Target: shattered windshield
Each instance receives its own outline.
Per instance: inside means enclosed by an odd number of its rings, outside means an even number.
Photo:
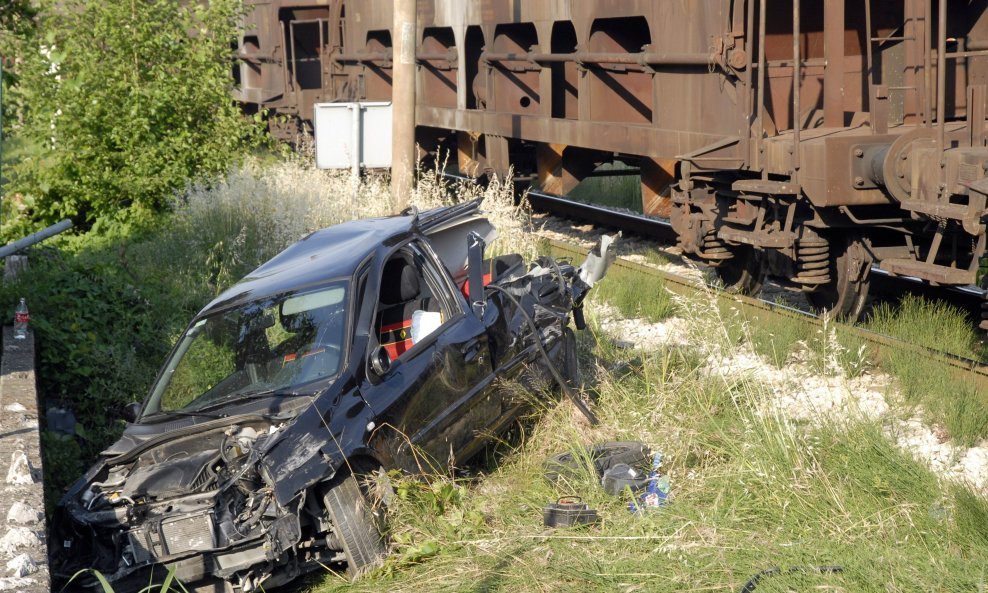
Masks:
[[[346,327],[346,283],[338,282],[318,289],[292,293],[249,303],[200,320],[183,336],[153,390],[144,416],[161,412],[183,411],[194,412],[249,398],[294,391],[301,386],[336,375],[341,365]]]

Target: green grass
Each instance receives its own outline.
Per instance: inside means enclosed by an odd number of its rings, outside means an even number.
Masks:
[[[608,206],[622,208],[637,212],[642,212],[642,201],[640,177],[636,175],[610,175],[612,176],[591,177],[584,179],[568,196],[574,199]],[[608,164],[598,167],[598,171],[621,170],[626,169],[624,165],[612,164]]]
[[[594,289],[594,298],[605,300],[616,308],[626,317],[641,317],[653,322],[658,322],[671,316],[676,312],[676,307],[670,294],[665,289],[661,281],[627,269],[612,266],[609,270],[606,279]]]
[[[878,364],[897,379],[898,386],[906,402],[922,407],[928,421],[941,425],[952,438],[964,444],[971,444],[988,435],[988,394],[981,393],[973,382],[957,375],[952,369],[938,362],[925,359],[909,349],[892,348],[883,350],[877,355]],[[986,353],[971,322],[963,312],[943,303],[906,295],[898,306],[882,305],[876,308],[867,324],[868,328],[910,343],[967,358],[982,360]]]
[[[569,405],[548,406],[526,442],[480,480],[458,482],[434,477],[422,495],[401,497],[393,510],[396,550],[385,568],[351,585],[333,576],[312,581],[305,591],[545,591],[738,590],[753,574],[773,566],[840,565],[841,574],[794,574],[765,577],[758,590],[941,591],[978,590],[988,569],[988,505],[984,498],[945,482],[890,442],[878,424],[845,422],[815,427],[796,426],[782,418],[757,413],[766,394],[755,382],[709,378],[699,370],[705,358],[688,349],[663,349],[631,355],[592,338],[600,328],[591,323],[591,333],[580,338],[584,353],[606,368],[625,361],[628,373],[594,375],[601,425],[593,430],[577,422]],[[541,479],[541,463],[549,454],[595,441],[641,439],[665,452],[674,497],[670,505],[641,517],[627,512],[625,499],[606,496],[589,475],[555,486]],[[563,495],[578,495],[601,512],[602,523],[590,528],[544,530],[541,518],[541,506]],[[444,489],[457,491],[448,504],[435,505],[436,493]]]
[[[751,347],[758,354],[777,367],[785,366],[791,359],[794,354],[808,347],[816,333],[814,326],[803,321],[785,316],[767,314],[751,316],[746,326]]]
[[[866,326],[873,331],[898,338],[904,341],[958,356],[979,360],[985,357],[988,352],[977,335],[974,323],[963,311],[941,301],[924,299],[913,295],[905,295],[897,305],[882,303],[874,309]]]
[[[644,257],[646,263],[653,266],[663,266],[669,263],[669,259],[661,250],[656,247],[648,247],[639,254]]]

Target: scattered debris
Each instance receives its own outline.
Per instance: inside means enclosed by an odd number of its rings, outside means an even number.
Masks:
[[[605,492],[614,496],[619,496],[628,489],[633,493],[637,493],[645,489],[649,485],[649,480],[647,475],[626,464],[618,464],[605,471],[601,480],[601,483]]]
[[[543,510],[544,526],[549,528],[568,527],[594,524],[600,520],[597,511],[591,508],[578,497],[564,497],[553,503],[546,505]]]
[[[663,458],[662,453],[657,452],[653,459],[652,468],[646,481],[645,491],[628,505],[629,512],[643,512],[650,509],[655,509],[661,507],[668,501],[670,489],[670,480],[669,476],[662,473],[661,468]]]
[[[605,442],[594,444],[584,451],[563,452],[551,456],[544,464],[544,476],[551,484],[563,480],[578,479],[592,470],[598,479],[602,479],[606,471],[618,465],[624,464],[633,467],[646,467],[652,455],[648,446],[643,443],[635,441],[623,441],[619,442]]]

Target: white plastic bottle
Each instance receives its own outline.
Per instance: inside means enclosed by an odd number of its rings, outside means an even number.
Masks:
[[[29,313],[25,298],[21,298],[19,303],[15,311],[14,322],[14,335],[15,339],[25,339],[27,335],[27,328],[29,320],[30,320]]]

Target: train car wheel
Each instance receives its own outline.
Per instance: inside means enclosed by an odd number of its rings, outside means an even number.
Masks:
[[[819,290],[807,294],[808,299],[815,308],[829,311],[839,319],[851,321],[857,320],[863,311],[868,294],[870,282],[870,271],[873,260],[865,248],[860,238],[851,236],[842,242],[837,241],[831,242],[832,254],[830,261],[830,282],[822,286]]]
[[[765,269],[762,255],[751,246],[744,245],[732,248],[733,257],[725,261],[715,268],[716,274],[726,291],[739,294],[752,295],[759,293],[763,285],[765,277]]]

